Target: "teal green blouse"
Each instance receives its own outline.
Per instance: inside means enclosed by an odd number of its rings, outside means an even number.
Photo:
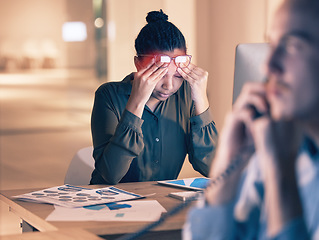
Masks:
[[[153,113],[146,105],[141,119],[125,109],[132,87],[131,82],[134,78],[134,72],[120,82],[111,82],[102,84],[96,91],[91,120],[91,127],[94,150],[93,155],[95,162],[95,169],[92,174],[91,184],[116,184],[120,182],[151,181],[177,178],[187,154],[189,155],[189,160],[195,170],[207,177],[214,153],[217,141],[217,131],[209,109],[196,117],[194,113],[194,104],[191,98],[190,86],[185,80],[180,89],[166,100],[161,102]]]

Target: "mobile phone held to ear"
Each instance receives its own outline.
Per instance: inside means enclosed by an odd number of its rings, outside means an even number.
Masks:
[[[265,115],[268,115],[269,113],[269,109],[270,107],[267,101],[267,107],[268,109],[266,113],[262,113],[256,109],[256,107],[252,105],[248,106],[252,109],[253,113],[253,119],[255,120]]]
[[[264,114],[260,112],[255,108],[257,107],[251,106],[250,107],[253,111],[254,114],[253,119],[255,120],[263,116]]]

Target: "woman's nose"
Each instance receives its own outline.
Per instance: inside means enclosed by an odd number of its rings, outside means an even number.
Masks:
[[[173,88],[173,79],[172,75],[168,75],[164,76],[164,81],[162,83],[162,88],[166,90],[169,90]]]
[[[173,62],[173,61],[169,64],[168,68],[168,72],[167,73],[163,78],[163,83],[162,85],[163,89],[168,90],[172,89],[173,88],[174,74],[176,73],[177,69],[177,68]]]

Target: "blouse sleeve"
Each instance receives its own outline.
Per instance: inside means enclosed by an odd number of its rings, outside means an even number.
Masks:
[[[111,97],[112,93],[97,90],[91,117],[91,127],[94,149],[93,156],[95,160],[95,169],[103,178],[108,184],[117,184],[125,175],[129,169],[130,166],[133,159],[140,154],[144,147],[143,136],[141,127],[144,121],[125,109],[119,117],[117,110],[113,106]]]
[[[190,118],[190,148],[188,153],[189,155],[189,160],[195,170],[199,172],[205,176],[208,176],[211,162],[214,156],[218,135],[212,115],[209,108],[206,111],[199,115]]]

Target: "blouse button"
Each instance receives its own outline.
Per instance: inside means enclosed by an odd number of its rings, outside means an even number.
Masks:
[[[157,143],[158,141],[159,143],[160,139],[156,137],[155,140]]]

